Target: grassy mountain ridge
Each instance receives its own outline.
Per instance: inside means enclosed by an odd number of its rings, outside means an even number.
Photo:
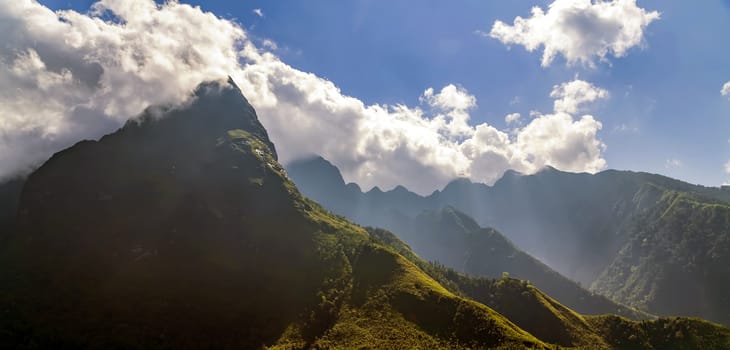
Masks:
[[[566,307],[545,294],[530,283],[507,277],[496,279],[468,276],[437,263],[427,263],[412,252],[409,246],[388,231],[382,229],[368,228],[369,233],[373,239],[393,249],[403,256],[412,261],[442,285],[454,293],[465,296],[482,303],[505,315],[517,325],[549,343],[556,344],[560,347],[588,349],[639,349],[643,350],[674,349],[724,349],[730,347],[730,330],[715,324],[697,319],[679,318],[663,318],[652,320],[632,321],[622,317],[613,315],[587,316],[581,315]]]
[[[645,318],[650,316],[616,303],[598,294],[590,292],[519,249],[508,239],[494,229],[480,227],[475,220],[452,206],[434,210],[427,209],[412,216],[403,213],[409,211],[413,212],[412,208],[393,208],[394,203],[378,205],[367,204],[369,192],[359,199],[350,188],[342,192],[336,191],[344,183],[337,169],[321,158],[312,161],[295,164],[292,177],[303,181],[303,190],[315,199],[320,200],[330,209],[354,219],[360,219],[362,223],[382,226],[397,232],[420,256],[429,261],[438,261],[448,266],[472,275],[497,278],[507,271],[517,278],[529,280],[565,304],[585,314],[617,313],[632,318]],[[452,182],[442,193],[470,193],[471,182],[462,180]],[[372,213],[372,221],[366,216],[358,216],[362,213]],[[332,202],[328,193],[339,193]],[[371,207],[383,211],[377,212],[362,209]],[[314,172],[318,176],[305,176],[307,172]],[[316,184],[309,185],[308,179],[316,180]],[[326,179],[337,180],[328,186]],[[502,181],[508,181],[509,176],[520,176],[515,174],[509,175]],[[394,199],[395,204],[402,203],[398,199]]]
[[[634,319],[650,318],[651,316],[616,303],[601,295],[589,291],[558,273],[528,254],[520,250],[508,239],[496,230],[489,228],[482,228],[472,219],[452,207],[448,207],[438,211],[425,211],[409,222],[401,219],[396,226],[404,240],[426,260],[437,261],[470,275],[497,278],[506,273],[515,278],[527,280],[564,304],[584,314],[597,314],[614,313]]]
[[[310,191],[312,174],[338,171],[321,157],[293,163],[288,167],[290,175],[303,192],[335,212],[362,224],[384,227],[400,234],[406,230],[398,223],[407,222],[423,212],[434,211],[450,206],[472,218],[481,226],[495,228],[514,244],[569,278],[623,303],[653,314],[697,316],[730,325],[725,283],[730,275],[724,264],[730,255],[726,247],[730,229],[724,220],[724,209],[730,199],[730,189],[693,185],[659,175],[637,172],[609,170],[592,175],[567,173],[549,167],[533,175],[524,175],[509,171],[492,186],[472,182],[466,179],[455,179],[443,189],[425,197],[393,191],[380,192],[377,196],[356,191],[348,184],[346,199],[331,203],[330,198],[345,193],[342,186],[321,187]],[[427,253],[414,243],[414,248],[428,259],[451,254],[447,264],[465,272],[463,249],[455,258],[453,252]],[[436,236],[448,251],[456,243]],[[301,164],[317,165],[317,172],[311,173]],[[550,294],[565,302],[569,302],[552,290]],[[683,199],[669,201],[672,196]]]

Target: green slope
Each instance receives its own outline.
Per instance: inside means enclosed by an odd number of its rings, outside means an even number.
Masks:
[[[698,316],[725,323],[730,323],[730,238],[730,205],[711,201],[696,195],[670,190],[657,186],[647,186],[641,195],[651,198],[655,203],[636,219],[631,238],[620,252],[618,256],[594,284],[596,290],[643,309],[667,315],[679,315]]]
[[[599,294],[588,291],[518,248],[498,231],[490,228],[482,228],[472,219],[450,206],[440,210],[422,212],[412,220],[402,219],[395,226],[403,239],[423,258],[430,261],[436,261],[470,275],[497,278],[507,272],[511,277],[528,281],[569,307],[584,314],[600,314],[613,313],[634,319],[651,318],[649,315],[616,303]]]
[[[552,277],[552,284],[539,280],[536,275],[550,276],[536,267],[530,275],[514,271],[526,265],[514,263],[503,268],[505,259],[530,261],[511,254],[503,255],[490,249],[471,249],[474,243],[449,237],[448,233],[463,230],[458,226],[428,238],[432,246],[416,241],[418,235],[404,236],[404,225],[423,212],[437,212],[442,208],[450,206],[474,219],[482,227],[494,227],[516,246],[536,257],[559,273],[621,303],[658,315],[697,316],[730,325],[728,290],[730,251],[728,246],[730,231],[725,212],[730,200],[730,189],[698,186],[655,174],[610,170],[594,174],[565,173],[549,167],[533,175],[523,175],[509,170],[493,187],[457,178],[443,189],[423,198],[401,188],[384,192],[362,192],[340,180],[330,188],[315,184],[316,177],[325,173],[330,178],[340,174],[335,167],[320,158],[292,164],[292,177],[303,192],[329,209],[361,224],[387,228],[407,239],[417,252],[426,259],[437,259],[461,271],[494,277],[502,270],[532,281],[557,299],[583,312],[591,313],[595,310],[606,310],[607,303],[582,305],[574,301],[586,300],[579,289]],[[486,231],[481,240],[488,241],[498,237]],[[509,246],[500,240],[494,240],[493,244]]]
[[[606,341],[613,348],[625,350],[652,350],[675,349],[730,349],[730,330],[709,322],[690,318],[665,318],[654,321],[633,322],[617,316],[587,317],[588,321]]]
[[[492,308],[512,321],[518,326],[545,341],[560,347],[590,349],[640,349],[644,350],[675,349],[730,349],[730,330],[719,325],[697,319],[685,318],[668,318],[652,320],[634,321],[615,315],[589,316],[581,315],[564,306],[544,293],[528,282],[506,277],[495,279],[467,276],[439,264],[427,263],[412,252],[410,247],[386,230],[369,228],[368,232],[374,240],[390,247],[413,262],[437,281],[454,293],[480,302]]]

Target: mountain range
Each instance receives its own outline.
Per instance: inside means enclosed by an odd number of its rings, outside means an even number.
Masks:
[[[637,172],[608,170],[595,174],[562,172],[550,167],[532,175],[523,175],[510,170],[492,186],[459,179],[450,182],[444,189],[421,197],[400,186],[385,192],[376,187],[364,193],[356,184],[346,184],[337,168],[320,156],[288,164],[287,169],[291,177],[304,194],[322,204],[327,208],[360,224],[387,228],[401,237],[425,258],[437,260],[462,272],[492,277],[500,273],[494,264],[491,268],[477,267],[471,261],[494,259],[492,250],[501,245],[499,253],[504,256],[526,256],[513,250],[522,250],[533,257],[523,259],[524,264],[498,264],[505,272],[527,269],[533,273],[519,277],[542,282],[538,286],[558,297],[558,292],[547,286],[567,280],[552,271],[552,283],[546,283],[533,262],[537,258],[564,276],[595,292],[618,302],[651,314],[697,316],[730,325],[730,263],[730,190],[693,185],[659,175]],[[478,245],[463,238],[483,227],[489,227],[479,237],[495,236],[498,242]],[[461,213],[458,220],[448,219],[432,220],[444,210]],[[579,298],[557,298],[562,302],[579,309]],[[443,226],[444,220],[459,223]],[[604,309],[581,309],[589,313]]]
[[[426,262],[390,231],[364,228],[328,211],[301,194],[277,159],[275,149],[255,112],[232,81],[199,85],[189,105],[152,108],[117,131],[96,141],[83,141],[55,155],[23,181],[20,193],[16,184],[2,188],[4,227],[0,258],[0,347],[19,349],[137,348],[142,349],[260,348],[283,349],[350,348],[547,349],[570,347],[593,349],[721,349],[730,347],[730,329],[698,319],[668,318],[634,321],[618,316],[584,316],[559,303],[532,284],[506,276],[499,279],[470,277],[445,266]]]

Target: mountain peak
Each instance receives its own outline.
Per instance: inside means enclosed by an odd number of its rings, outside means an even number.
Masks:
[[[504,172],[503,177],[516,177],[524,175],[524,174],[513,169],[509,169]]]
[[[384,193],[378,186],[374,186],[372,189],[367,192],[367,193],[374,194],[380,194]]]
[[[538,172],[561,172],[558,169],[550,165],[545,165],[545,166],[541,168]]]
[[[521,173],[512,169],[507,169],[504,173],[500,179],[495,182],[494,186],[497,186],[502,183],[515,181],[525,175]]]
[[[303,179],[305,176],[317,182],[319,186],[323,189],[330,186],[345,186],[346,184],[338,168],[326,159],[320,156],[312,156],[312,157],[296,160],[290,163],[286,166],[287,170],[292,178],[297,179]]]
[[[217,137],[231,130],[244,130],[254,135],[267,145],[273,156],[277,159],[275,148],[263,126],[260,122],[254,109],[230,76],[227,81],[218,80],[203,82],[197,86],[188,102],[178,106],[153,106],[148,108],[138,117],[127,122],[122,129],[121,133],[145,133],[152,129],[156,132],[174,133],[176,138],[188,138],[192,140],[198,140],[208,137]]]
[[[472,185],[474,183],[469,179],[464,177],[460,177],[450,181],[444,188],[441,192],[446,192],[448,188],[449,189],[457,188],[461,188]]]
[[[407,188],[402,185],[397,185],[397,186],[393,188],[390,192],[401,194],[407,194],[411,193]]]

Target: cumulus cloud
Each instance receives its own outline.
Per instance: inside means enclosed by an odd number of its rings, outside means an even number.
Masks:
[[[69,11],[54,12],[34,1],[0,1],[0,57],[0,132],[0,178],[28,170],[54,152],[84,138],[92,138],[113,130],[127,119],[140,113],[149,105],[178,103],[186,99],[194,87],[205,79],[225,78],[228,72],[238,69],[236,46],[247,38],[240,27],[194,8],[173,2],[160,6],[151,1],[104,0],[94,4],[90,15]],[[118,21],[105,21],[96,16],[112,12]]]
[[[521,114],[519,113],[512,113],[505,116],[505,123],[507,124],[516,123],[514,122],[519,123],[521,116]]]
[[[730,81],[728,81],[728,82],[724,84],[721,90],[721,95],[724,96],[729,96],[730,98]]]
[[[452,136],[467,136],[472,133],[472,129],[468,122],[470,118],[469,111],[476,106],[476,98],[463,88],[450,84],[440,90],[440,92],[435,94],[433,88],[426,89],[420,99],[421,103],[425,102],[431,107],[443,113],[434,117],[433,122],[435,125],[439,125],[439,129],[447,133]]]
[[[550,94],[551,98],[555,98],[554,105],[555,112],[563,112],[571,114],[575,114],[583,108],[584,104],[593,102],[602,99],[606,99],[609,95],[608,91],[597,87],[593,84],[576,78],[575,80],[554,86]]]
[[[251,11],[253,12],[253,13],[260,17],[264,17],[264,14],[262,10],[263,9],[257,8]]]
[[[365,105],[357,99],[343,95],[335,85],[314,75],[295,70],[269,53],[263,53],[244,68],[242,76],[236,76],[243,90],[259,111],[263,122],[277,146],[284,162],[313,154],[322,155],[340,168],[347,180],[354,181],[367,189],[375,185],[388,189],[400,184],[423,194],[441,187],[456,176],[466,176],[475,181],[490,183],[496,181],[508,168],[529,174],[549,165],[565,170],[594,172],[606,168],[602,153],[605,146],[596,136],[602,125],[590,115],[577,118],[560,111],[550,114],[535,114],[534,119],[510,135],[485,123],[474,126],[467,124],[469,117],[465,112],[474,107],[477,100],[463,89],[450,85],[437,92],[431,88],[425,90],[420,99],[427,109],[399,105]],[[443,113],[465,113],[462,119],[444,117]]]
[[[546,11],[539,7],[533,7],[529,18],[516,17],[511,25],[498,20],[494,23],[489,36],[509,45],[521,45],[531,52],[543,47],[542,66],[549,66],[558,54],[563,55],[569,65],[579,63],[589,66],[594,66],[594,59],[606,60],[606,56],[623,57],[632,48],[641,44],[646,27],[652,22],[660,18],[659,12],[655,11],[648,12],[644,9],[637,6],[636,0],[614,0],[610,1],[598,0],[554,0]]]
[[[510,167],[527,174],[547,165],[570,171],[597,171],[606,167],[602,154],[604,146],[597,136],[602,124],[590,115],[574,116],[573,109],[561,107],[549,114],[531,113],[531,119],[509,134],[484,123],[477,125],[470,124],[470,115],[476,107],[476,98],[463,87],[448,85],[438,90],[429,87],[420,97],[420,106],[365,104],[356,98],[345,95],[330,81],[287,65],[271,52],[269,46],[256,47],[239,25],[192,6],[175,2],[157,4],[151,0],[101,0],[86,14],[69,11],[54,12],[32,0],[0,1],[0,59],[0,158],[0,178],[26,171],[57,151],[81,139],[97,138],[113,130],[151,105],[183,103],[200,82],[232,76],[255,108],[276,145],[283,163],[318,153],[342,169],[345,178],[367,188],[377,185],[386,189],[401,184],[420,193],[427,193],[444,185],[456,176],[466,176],[475,181],[491,183]],[[605,97],[599,93],[594,97],[564,92],[553,96],[559,100],[575,99],[575,106]]]

